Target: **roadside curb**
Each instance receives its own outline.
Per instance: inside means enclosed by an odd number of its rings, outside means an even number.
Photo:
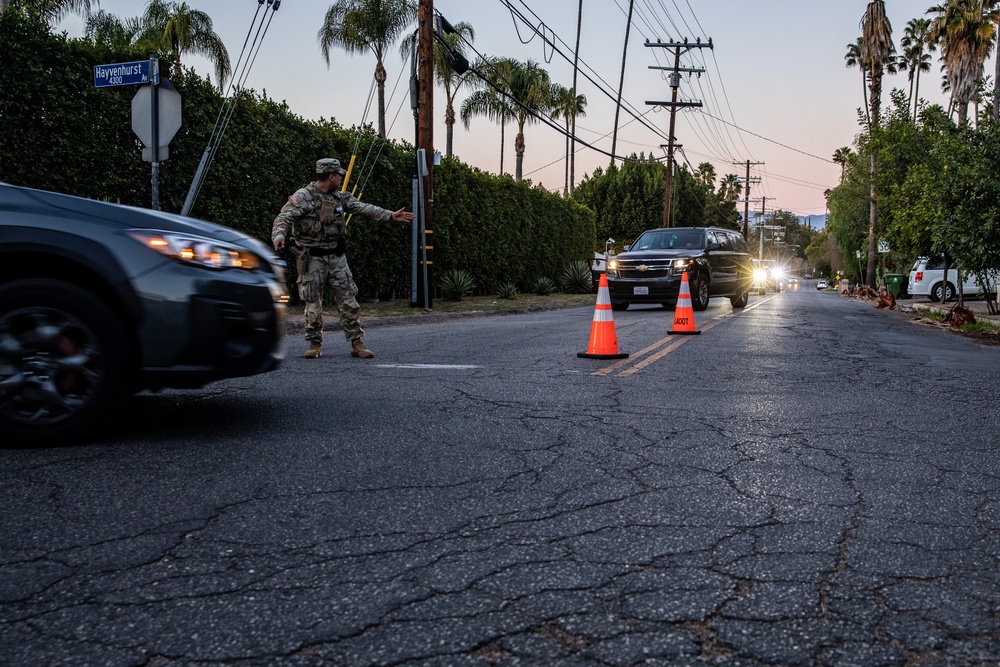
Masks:
[[[528,314],[573,308],[584,308],[584,306],[534,306],[511,309],[503,309],[457,312],[453,313],[429,311],[418,311],[411,315],[372,317],[361,316],[361,324],[364,329],[395,326],[408,326],[438,323],[447,321],[477,318]],[[324,332],[340,331],[339,317],[336,312],[324,311]],[[304,325],[300,316],[289,320],[286,324],[286,333],[304,333]]]

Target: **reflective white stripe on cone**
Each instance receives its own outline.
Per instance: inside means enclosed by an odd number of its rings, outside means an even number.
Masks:
[[[682,279],[678,298],[676,306],[673,327],[671,334],[701,334],[696,328],[693,308],[692,306],[689,282],[686,270],[682,275]]]
[[[592,323],[591,332],[587,351],[578,353],[578,357],[603,359],[615,359],[626,358],[629,354],[619,352],[616,334],[614,326],[611,303],[606,274],[601,274],[596,305]]]

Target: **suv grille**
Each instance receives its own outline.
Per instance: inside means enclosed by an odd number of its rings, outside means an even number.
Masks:
[[[672,269],[673,259],[667,260],[659,259],[657,260],[642,261],[636,260],[621,260],[619,267],[619,275],[623,278],[641,279],[645,278],[647,279],[668,277],[672,275]]]

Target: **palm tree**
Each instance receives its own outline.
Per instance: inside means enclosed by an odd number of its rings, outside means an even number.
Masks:
[[[841,166],[842,172],[841,170],[840,182],[843,183],[845,176],[846,165],[852,154],[850,147],[843,147],[836,150],[833,155],[833,161]]]
[[[446,156],[453,157],[453,139],[456,116],[454,108],[454,101],[459,91],[474,80],[474,75],[471,70],[459,75],[449,61],[449,52],[465,56],[464,44],[475,39],[475,31],[471,24],[461,21],[453,26],[454,32],[439,37],[434,44],[434,62],[435,80],[445,89],[446,103],[445,115],[446,133]],[[409,57],[416,43],[416,34],[412,33],[401,41],[400,52],[404,59]],[[442,38],[447,46],[441,43]]]
[[[220,36],[214,32],[212,19],[205,12],[191,8],[186,2],[169,2],[162,0],[150,0],[141,19],[142,33],[139,38],[147,40],[169,54],[169,58],[173,61],[173,77],[180,81],[183,77],[181,66],[182,56],[187,53],[202,55],[214,63],[218,87],[220,91],[231,73],[230,57]]]
[[[741,196],[743,187],[737,175],[733,174],[728,174],[720,180],[719,189],[721,199],[725,202],[736,202]]]
[[[567,88],[559,84],[551,84],[551,112],[553,118],[563,118],[565,122],[566,138],[566,156],[564,194],[568,195],[570,188],[570,160],[572,148],[570,142],[572,123],[578,117],[585,116],[585,110],[587,103],[586,97],[582,94],[574,96],[572,88]]]
[[[465,98],[461,107],[460,114],[465,130],[470,129],[471,119],[475,116],[483,116],[500,124],[501,131],[500,174],[504,173],[503,165],[505,136],[505,125],[515,119],[514,105],[510,100],[509,83],[515,62],[512,58],[482,58],[476,65],[475,69],[483,74],[483,78],[473,80],[473,85],[477,85],[478,89]]]
[[[515,181],[522,181],[522,170],[525,147],[524,129],[526,125],[538,122],[540,115],[547,110],[550,96],[550,82],[548,73],[536,62],[530,59],[524,63],[515,61],[515,67],[511,70],[510,93],[514,103],[515,122],[518,127],[518,133],[515,139],[515,152],[516,158]]]
[[[131,46],[141,32],[141,24],[138,17],[123,19],[104,10],[100,10],[87,15],[83,35],[93,43],[106,46],[113,49]]]
[[[885,12],[884,0],[871,0],[861,23],[862,34],[861,55],[862,61],[868,64],[870,69],[870,118],[869,135],[874,134],[878,130],[880,119],[880,102],[883,73],[894,52],[891,30],[891,24]],[[873,289],[876,284],[875,268],[876,248],[875,230],[877,221],[876,202],[877,150],[873,144],[871,152],[870,213],[868,236],[868,246],[867,285]]]
[[[862,56],[862,38],[859,37],[856,42],[848,45],[848,50],[845,55],[846,67],[850,68],[854,67],[858,67],[862,74],[863,96],[865,113],[868,126],[872,125],[868,109],[868,67]]]
[[[417,4],[412,0],[338,0],[329,7],[317,36],[323,57],[329,68],[331,47],[338,46],[350,54],[372,52],[376,58],[375,78],[378,90],[378,131],[380,137],[385,138],[385,85],[387,74],[384,65],[384,57],[389,48],[417,17]]]
[[[941,45],[942,56],[953,100],[957,108],[959,125],[968,121],[968,104],[976,98],[978,82],[983,77],[983,67],[995,40],[1000,13],[996,3],[985,0],[948,0],[945,4],[932,7],[926,12],[934,15],[928,35],[929,40]]]
[[[920,73],[930,71],[932,58],[929,53],[924,51],[924,46],[928,47],[928,51],[935,51],[935,45],[927,40],[931,24],[930,19],[917,18],[911,20],[907,23],[901,43],[903,55],[899,64],[907,70],[910,84],[910,102],[913,106],[913,116],[915,122],[919,103],[919,83]]]
[[[58,23],[68,14],[72,13],[79,14],[85,17],[90,13],[93,5],[99,5],[99,0],[0,0],[0,13],[11,7],[29,9],[33,9],[52,24]]]

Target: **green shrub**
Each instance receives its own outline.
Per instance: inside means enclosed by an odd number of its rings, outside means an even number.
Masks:
[[[562,288],[564,292],[576,294],[588,293],[592,290],[593,282],[591,268],[585,260],[576,260],[566,264],[561,279]]]
[[[441,278],[440,287],[445,298],[456,301],[460,300],[465,296],[471,296],[475,288],[475,281],[472,275],[467,271],[460,269],[454,269],[449,271]]]
[[[532,286],[532,291],[539,295],[545,296],[553,293],[557,291],[558,287],[555,282],[550,277],[543,276],[536,278]]]
[[[515,283],[509,281],[500,285],[497,291],[499,297],[506,299],[515,299],[519,293],[518,289]]]

